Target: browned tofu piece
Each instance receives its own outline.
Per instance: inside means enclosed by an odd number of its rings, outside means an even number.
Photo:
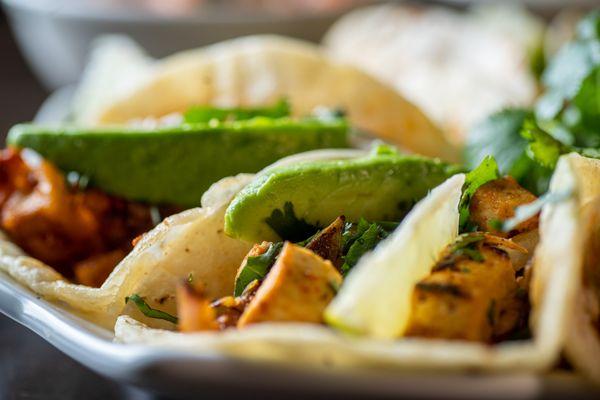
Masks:
[[[506,220],[514,216],[515,208],[522,205],[533,202],[537,197],[519,185],[514,178],[508,176],[487,183],[479,188],[472,197],[470,203],[470,219],[475,224],[483,231],[492,232],[498,236],[511,237],[523,232],[526,232],[537,228],[539,220],[537,215],[521,223],[512,231],[507,233],[494,231],[493,222]]]
[[[178,322],[178,329],[183,332],[190,332],[214,330],[218,329],[215,311],[207,298],[202,295],[201,291],[196,289],[190,284],[184,281],[178,285],[176,291]]]
[[[476,250],[483,260],[479,261],[466,255],[456,256],[449,254],[438,263],[431,274],[417,284],[413,293],[412,309],[406,335],[410,336],[490,342],[512,330],[520,320],[521,312],[519,290],[511,261],[506,252],[486,239],[476,245]]]
[[[342,281],[342,277],[330,261],[323,259],[311,251],[292,243],[286,242],[276,262],[258,289],[254,297],[244,311],[238,322],[238,327],[243,327],[250,324],[267,321],[278,322],[291,321],[300,322],[321,323],[323,311],[335,295],[337,289]]]

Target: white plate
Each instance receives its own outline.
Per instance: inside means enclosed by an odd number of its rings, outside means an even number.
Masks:
[[[316,393],[332,395],[400,395],[408,397],[430,397],[483,398],[508,397],[516,399],[527,399],[536,398],[547,383],[545,378],[529,374],[511,375],[415,375],[356,369],[349,370],[307,369],[280,364],[244,361],[213,353],[204,355],[193,355],[177,350],[152,348],[143,346],[114,343],[112,332],[98,327],[63,310],[45,301],[19,285],[4,273],[0,273],[0,311],[33,331],[63,352],[96,372],[116,380],[169,393],[201,394],[205,391],[207,383],[247,388],[292,391],[296,393]]]

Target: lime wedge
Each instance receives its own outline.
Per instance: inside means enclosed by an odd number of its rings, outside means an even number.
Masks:
[[[373,252],[364,256],[354,268],[344,282],[339,293],[325,311],[325,319],[328,324],[345,332],[372,336],[377,338],[390,339],[402,336],[407,323],[411,306],[412,291],[416,283],[429,274],[441,251],[457,237],[459,219],[458,206],[465,174],[456,174],[436,188],[414,207],[394,233],[377,247]]]

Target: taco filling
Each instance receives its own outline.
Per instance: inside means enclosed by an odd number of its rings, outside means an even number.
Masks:
[[[534,202],[537,198],[510,177],[499,177],[494,159],[486,159],[479,168],[470,173],[464,186],[461,205],[463,217],[462,233],[442,251],[430,273],[416,282],[412,291],[408,320],[402,336],[464,340],[491,343],[528,336],[529,301],[528,296],[532,253],[538,241],[538,216],[534,215],[512,224],[508,229],[501,223],[514,217],[516,208]],[[402,221],[402,216],[393,221],[368,221],[363,218],[351,222],[341,214],[322,230],[308,223],[314,211],[307,209],[297,216],[292,204],[302,204],[294,199],[288,202],[288,224],[296,226],[295,230],[276,229],[282,241],[264,241],[254,244],[237,271],[233,294],[213,300],[203,295],[202,282],[195,282],[193,275],[180,283],[177,293],[177,321],[179,330],[186,332],[244,328],[253,324],[268,322],[294,322],[327,324],[326,310],[343,286],[345,277],[352,274],[359,261],[393,233]],[[239,193],[230,206],[230,230],[237,230],[237,216],[245,216],[248,210],[241,211],[249,201],[255,205],[253,196],[263,196],[274,202],[286,191],[276,184],[278,176],[287,176],[286,181],[293,180],[289,169],[279,168],[263,179],[259,178]],[[309,163],[295,168],[304,176],[312,169]],[[338,162],[336,168],[349,168],[358,161]],[[302,239],[296,235],[293,240],[285,239],[299,232],[305,232]],[[257,232],[255,228],[243,226],[244,231]],[[406,157],[395,154],[382,157]],[[263,212],[257,208],[253,214]]]
[[[158,212],[166,216],[175,210],[166,208],[154,209],[148,205],[109,195],[98,189],[82,187],[81,181],[70,181],[51,163],[42,159],[32,151],[10,148],[0,151],[0,226],[18,246],[32,256],[54,267],[64,275],[88,286],[100,286],[115,266],[132,248],[132,239],[154,227],[153,213]]]

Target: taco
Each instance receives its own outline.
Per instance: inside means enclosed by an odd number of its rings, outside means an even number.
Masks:
[[[539,201],[510,178],[496,176],[489,162],[467,176],[460,174],[450,178],[416,205],[395,231],[385,232],[389,225],[381,222],[370,225],[379,236],[372,252],[366,252],[348,269],[351,253],[332,244],[357,228],[341,217],[306,241],[280,244],[263,242],[255,245],[242,262],[231,295],[211,302],[197,284],[180,284],[178,316],[181,331],[194,333],[177,333],[149,328],[129,317],[120,317],[115,328],[117,337],[124,342],[140,342],[162,346],[184,347],[192,351],[217,350],[235,356],[283,360],[287,359],[314,364],[355,365],[360,364],[388,368],[433,369],[546,370],[556,363],[563,349],[577,368],[583,362],[593,366],[593,359],[587,355],[583,360],[571,357],[568,328],[572,315],[582,315],[575,302],[581,265],[582,236],[582,214],[580,206],[591,193],[585,172],[578,165],[583,163],[597,167],[598,162],[570,154],[562,159],[553,178],[550,194]],[[258,178],[239,193],[226,214],[230,214],[242,197],[261,192],[265,180]],[[349,246],[367,244],[367,235]],[[514,207],[525,205],[534,210],[520,207],[515,218]],[[543,204],[541,218],[536,215]],[[468,231],[459,235],[459,229]]]

